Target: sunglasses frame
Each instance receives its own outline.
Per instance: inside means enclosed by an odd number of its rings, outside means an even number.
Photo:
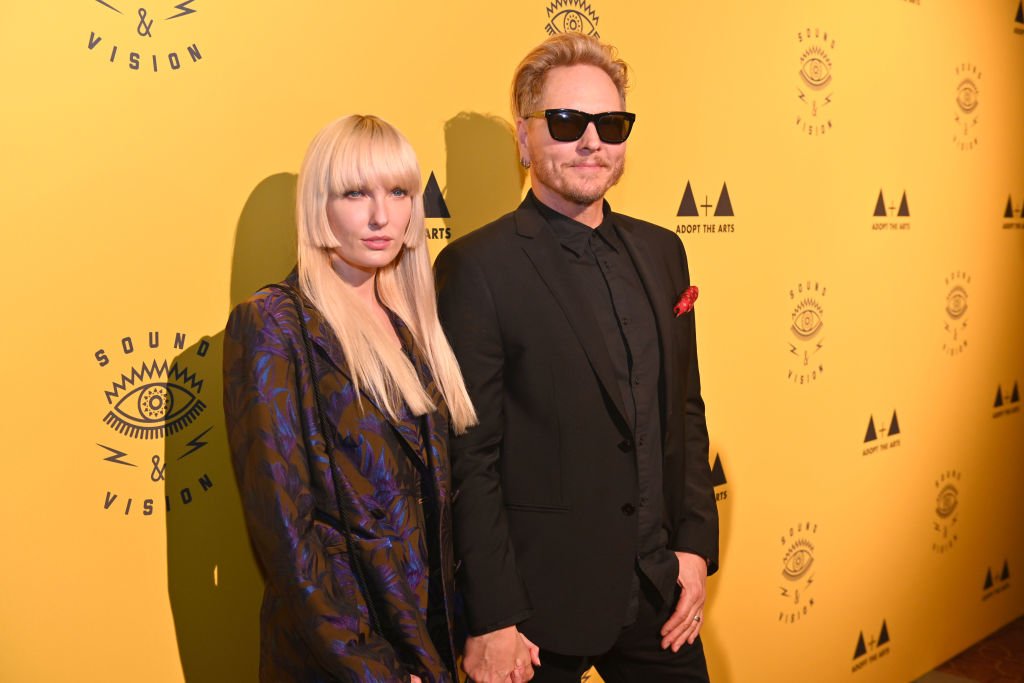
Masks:
[[[592,114],[578,110],[567,108],[552,108],[529,113],[523,118],[542,118],[546,119],[549,136],[559,142],[575,142],[583,136],[592,121],[599,138],[605,144],[622,144],[628,139],[635,123],[636,114],[623,111],[609,111]],[[552,129],[552,121],[555,116],[560,114],[574,114],[584,117],[585,123],[577,136],[571,138],[557,137]],[[613,141],[605,139],[598,124],[600,118],[612,115],[622,116],[629,121],[629,126],[625,136],[621,141]]]

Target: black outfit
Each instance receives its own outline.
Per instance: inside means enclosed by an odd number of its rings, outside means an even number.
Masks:
[[[690,551],[709,559],[709,574],[717,569],[718,521],[708,463],[708,439],[699,384],[693,314],[674,318],[672,307],[690,283],[683,248],[675,234],[606,209],[605,223],[595,232],[543,206],[530,194],[516,211],[449,245],[438,257],[439,314],[454,349],[481,422],[465,435],[452,438],[456,557],[462,563],[457,578],[464,595],[469,632],[475,636],[513,624],[545,651],[586,658],[610,652],[625,633],[623,626],[675,605],[677,566],[672,550]]]

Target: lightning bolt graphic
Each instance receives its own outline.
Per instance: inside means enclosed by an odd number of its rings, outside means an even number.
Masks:
[[[98,3],[120,14],[124,14],[122,12],[115,7],[102,0],[96,0]]]
[[[816,350],[821,350],[821,349],[823,346],[823,340],[821,341],[819,341],[816,346]]]
[[[180,460],[193,453],[209,443],[201,440],[204,435],[210,431],[213,427],[210,427],[205,430],[191,439],[187,445],[191,447],[191,448],[177,459]]]
[[[825,104],[829,104],[831,101],[832,95],[830,94],[825,97]]]
[[[787,591],[789,590],[784,587],[780,587],[781,595],[784,597],[788,597],[789,592]]]
[[[111,447],[101,444],[96,444],[99,446],[114,454],[103,459],[107,461],[122,465],[137,467],[137,465],[132,463],[121,460],[128,454]]]
[[[799,96],[800,100],[806,102],[806,96],[802,91],[798,89]]]
[[[167,18],[168,20],[188,15],[197,12],[197,10],[187,7],[196,0],[185,0],[175,6],[175,9],[179,9],[179,13],[171,16]]]
[[[795,345],[791,343],[789,344],[790,348],[790,352],[795,355],[797,355],[797,352],[796,345]]]

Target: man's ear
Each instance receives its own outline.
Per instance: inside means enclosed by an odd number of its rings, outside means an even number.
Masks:
[[[518,146],[519,159],[526,166],[531,161],[529,157],[527,142],[527,131],[528,119],[516,118],[516,138]]]

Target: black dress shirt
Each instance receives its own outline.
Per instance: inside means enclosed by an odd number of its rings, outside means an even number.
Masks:
[[[612,363],[633,438],[639,489],[638,500],[623,502],[623,512],[636,515],[638,528],[637,572],[634,576],[624,624],[633,623],[637,614],[641,574],[648,578],[653,565],[674,560],[667,549],[668,536],[663,527],[662,437],[658,386],[661,371],[659,338],[651,305],[636,268],[610,216],[610,207],[605,201],[603,222],[595,229],[563,215],[540,202],[531,192],[529,196],[538,206],[562,246],[569,274],[586,298],[581,304],[589,307],[596,319]]]

